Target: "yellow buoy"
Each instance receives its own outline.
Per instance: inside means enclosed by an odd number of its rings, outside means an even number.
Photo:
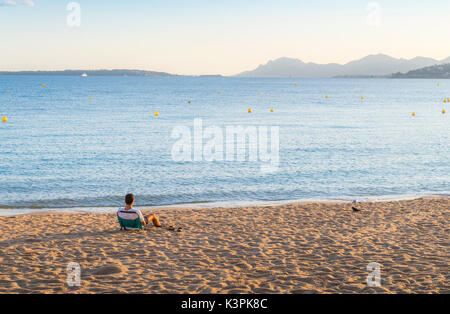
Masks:
[[[151,90],[151,88],[148,88],[149,93]]]
[[[438,82],[437,86],[439,87],[440,85]]]
[[[364,96],[361,96],[361,99],[364,100]]]
[[[327,100],[329,96],[327,95],[325,95],[325,97]]]
[[[220,94],[222,92],[219,91],[216,93]]]
[[[296,87],[298,87],[300,85],[296,83],[295,86]]]
[[[415,114],[417,113],[413,112],[412,115],[414,117],[417,115]]]
[[[191,101],[189,99],[188,103],[191,104]]]
[[[250,107],[248,110],[248,113],[252,113],[252,109]]]
[[[447,102],[450,103],[450,98],[447,98]]]
[[[9,97],[12,95],[8,94],[8,98]]]
[[[46,83],[45,85],[43,82],[42,87],[46,87]]]
[[[260,92],[257,94],[262,95],[262,93]]]
[[[442,109],[442,114],[446,114],[445,108],[443,111]]]
[[[157,111],[155,111],[155,116],[158,117],[159,116],[159,112]]]
[[[3,116],[2,118],[2,122],[5,122],[5,124],[8,120],[6,116]]]
[[[91,102],[93,98],[91,97],[89,99]]]
[[[272,112],[273,114],[274,110],[273,107],[272,109],[271,107],[270,112]]]

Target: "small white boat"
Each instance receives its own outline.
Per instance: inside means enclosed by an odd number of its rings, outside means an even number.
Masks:
[[[85,73],[84,73],[80,76],[84,77],[88,77],[89,76]]]

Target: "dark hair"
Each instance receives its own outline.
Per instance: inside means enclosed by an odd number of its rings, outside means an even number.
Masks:
[[[126,205],[132,205],[135,200],[135,196],[132,194],[127,194],[125,197],[125,201]]]

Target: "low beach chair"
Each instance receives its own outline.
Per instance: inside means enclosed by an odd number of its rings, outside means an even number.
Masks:
[[[144,229],[144,227],[141,222],[140,218],[138,214],[134,212],[120,211],[117,215],[118,219],[121,229],[126,231],[131,230],[140,230]]]
[[[123,211],[119,211],[117,215],[119,223],[121,228],[120,230],[130,231],[135,230],[142,230],[146,229],[153,228],[153,225],[150,224],[146,226],[143,226],[139,216],[138,213],[121,210]],[[163,224],[162,227],[170,231],[176,231],[181,232],[182,228],[180,227],[176,228],[171,225],[167,225]]]

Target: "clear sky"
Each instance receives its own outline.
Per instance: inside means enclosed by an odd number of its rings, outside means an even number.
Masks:
[[[81,11],[81,23],[79,27],[68,27],[67,22],[67,6],[70,1],[60,0],[0,0],[0,70],[43,70],[117,68],[131,68],[160,71],[181,74],[233,74],[254,68],[260,64],[283,56],[301,59],[306,62],[328,63],[333,62],[344,63],[371,54],[384,53],[395,57],[412,58],[419,55],[441,59],[450,57],[450,0],[382,0],[378,1],[352,0],[234,0],[145,0],[108,1],[104,0],[79,0]]]

